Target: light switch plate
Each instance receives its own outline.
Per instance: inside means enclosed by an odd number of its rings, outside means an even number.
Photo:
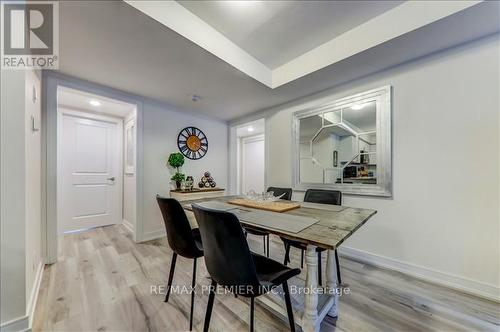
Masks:
[[[40,123],[39,119],[38,119],[33,115],[31,115],[31,123],[32,131],[35,132],[40,130]]]

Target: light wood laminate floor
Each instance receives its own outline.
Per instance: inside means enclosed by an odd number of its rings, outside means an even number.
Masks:
[[[33,326],[33,331],[179,331],[188,329],[190,295],[171,294],[169,303],[163,303],[164,296],[151,294],[151,285],[166,285],[171,257],[171,252],[164,239],[136,245],[123,226],[109,226],[61,237],[59,248],[59,262],[45,268],[37,304]],[[320,328],[324,331],[499,331],[499,304],[419,280],[397,272],[382,269],[341,257],[342,279],[349,287],[351,293],[340,298],[339,315],[338,319],[327,317]],[[249,319],[249,300],[228,294],[216,296],[210,328],[214,331],[247,331]],[[255,331],[288,331],[288,322],[280,319],[256,302]],[[178,257],[174,285],[191,285],[192,261]],[[194,330],[202,331],[205,310],[208,296],[197,293],[195,307]],[[283,255],[283,247],[279,238],[272,238],[271,256],[281,262]],[[198,263],[197,285],[210,285],[202,258]],[[255,252],[262,252],[261,238],[248,236],[251,246]],[[292,265],[300,266],[300,251],[292,250]]]

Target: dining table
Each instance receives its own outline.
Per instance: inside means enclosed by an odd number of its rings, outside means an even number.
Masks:
[[[306,275],[305,280],[298,278],[292,278],[291,283],[297,291],[292,294],[292,303],[295,322],[306,332],[314,332],[319,331],[321,322],[327,316],[338,317],[338,303],[341,292],[341,285],[337,285],[337,274],[335,260],[335,250],[371,218],[378,211],[371,209],[304,202],[283,201],[291,204],[298,203],[299,207],[283,212],[264,211],[258,208],[229,204],[235,200],[245,198],[241,196],[223,196],[219,197],[190,200],[181,202],[185,210],[192,212],[192,204],[198,204],[212,209],[226,211],[234,213],[245,228],[252,228],[305,244],[306,248],[305,261]],[[261,298],[262,303],[277,314],[287,318],[283,297],[280,292],[273,292]],[[326,250],[326,282],[323,287],[318,284],[318,262],[317,247]]]

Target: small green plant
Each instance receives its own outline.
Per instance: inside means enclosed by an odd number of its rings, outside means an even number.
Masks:
[[[184,174],[180,172],[180,167],[182,167],[185,161],[184,157],[181,153],[177,152],[178,153],[171,153],[169,156],[168,161],[168,165],[169,165],[177,171],[175,173],[171,178],[172,181],[175,181],[177,190],[178,188],[179,190],[181,186],[181,182],[185,180],[185,174]]]
[[[175,183],[180,182],[181,182],[185,180],[185,174],[178,172],[176,172],[171,178],[171,180],[177,182]]]
[[[185,161],[184,156],[179,152],[175,153],[171,153],[168,159],[168,164],[179,172],[179,168],[182,167]]]

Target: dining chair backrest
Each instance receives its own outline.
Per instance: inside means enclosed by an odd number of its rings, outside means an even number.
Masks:
[[[304,198],[304,202],[318,203],[323,204],[338,205],[342,205],[342,194],[340,191],[334,190],[312,189],[308,189],[305,194]]]
[[[204,257],[207,269],[213,281],[222,286],[228,286],[240,289],[248,287],[253,290],[253,287],[259,287],[259,283],[254,262],[240,222],[236,216],[229,212],[219,211],[205,208],[199,205],[193,204],[193,211],[199,226],[201,236],[204,249]]]
[[[282,195],[284,196],[280,198],[282,199],[285,200],[291,200],[292,196],[292,189],[290,188],[271,187],[268,187],[267,190],[267,192],[273,191],[273,195],[277,197],[278,197]]]
[[[157,194],[156,198],[162,214],[166,230],[169,245],[174,252],[181,256],[188,258],[193,258],[200,257],[202,252],[195,242],[190,224],[182,206],[176,199],[162,197]]]

